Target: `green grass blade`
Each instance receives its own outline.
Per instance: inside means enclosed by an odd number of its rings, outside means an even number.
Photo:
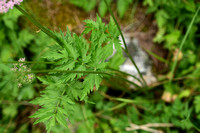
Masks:
[[[189,26],[183,39],[180,45],[177,56],[176,55],[175,61],[172,67],[171,73],[170,82],[171,83],[173,79],[176,66],[177,66],[178,58],[179,53],[181,52],[187,38],[189,34],[193,24],[197,16],[200,9],[200,6],[199,6],[194,16],[193,17],[192,21],[191,21]]]

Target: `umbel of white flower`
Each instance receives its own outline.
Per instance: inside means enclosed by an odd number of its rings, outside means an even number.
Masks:
[[[32,83],[33,80],[35,75],[32,73],[27,73],[32,71],[31,70],[31,69],[26,66],[28,65],[24,65],[26,64],[22,62],[25,62],[25,58],[21,58],[17,61],[20,63],[15,63],[13,66],[13,68],[11,68],[11,71],[16,72],[13,74],[17,77],[15,78],[17,83],[18,83],[18,87],[22,87],[23,84],[28,84]]]

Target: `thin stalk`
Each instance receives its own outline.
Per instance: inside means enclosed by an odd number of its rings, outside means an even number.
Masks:
[[[125,78],[113,75],[109,73],[105,72],[91,71],[75,71],[61,70],[36,70],[34,71],[35,70],[28,72],[23,72],[26,73],[47,73],[51,72],[62,73],[80,73],[95,74],[100,74],[110,76],[116,79],[119,79],[131,84],[135,86],[136,88],[141,89],[143,89],[141,87],[133,82],[130,81]]]
[[[148,87],[149,90],[164,84],[169,83],[169,80],[167,79],[162,81],[161,81],[153,84]],[[184,77],[173,78],[172,82],[173,81],[178,81],[188,79],[194,79],[197,80],[195,79],[200,79],[200,78],[192,78],[188,76],[184,76]]]
[[[4,62],[2,63],[9,64],[13,64],[18,63],[21,64],[19,63],[32,64],[54,64],[57,62],[38,62],[26,61],[22,62],[16,61],[10,61],[8,62]],[[144,84],[140,81],[141,80],[136,77],[132,75],[125,72],[122,72],[122,71],[111,68],[107,68],[109,69],[116,72],[126,75],[130,76],[137,80],[138,81],[142,84]],[[53,70],[38,70],[40,71],[36,70],[38,71],[32,71],[32,73],[44,71],[44,73],[49,72],[63,72],[59,70],[60,71],[56,70],[57,71]],[[66,72],[68,73],[72,73],[76,71],[71,71],[73,72]],[[115,76],[118,78],[120,77]],[[95,71],[90,71],[93,72]],[[87,72],[89,72],[88,70]]]
[[[110,68],[108,68],[108,69],[122,74],[133,77],[135,79],[141,83],[142,84],[144,83],[142,82],[141,81],[141,80],[135,76],[134,76],[130,74],[116,69]]]
[[[26,61],[22,62],[16,61],[12,61],[8,62],[4,62],[2,63],[9,64],[19,63],[34,64],[54,64],[57,62],[36,62]],[[41,73],[56,72],[64,72],[62,71],[64,70],[35,70],[37,71],[32,71],[27,73]],[[119,72],[119,73],[130,76],[134,78],[140,82],[142,85],[142,82],[136,77],[132,75],[125,72],[120,71],[112,68],[107,68],[113,71]],[[83,73],[85,72],[79,71],[64,71],[65,73]],[[100,73],[98,72],[95,73],[95,71],[86,71],[86,73],[103,74],[103,72]],[[113,75],[112,75],[113,76],[116,78],[121,78]],[[129,83],[132,81],[127,80],[126,82],[130,82]],[[137,84],[137,88],[139,87]],[[111,75],[110,73],[109,77]],[[133,83],[134,82],[130,83],[133,84]],[[107,72],[106,74],[108,74]],[[124,78],[123,79],[124,81]],[[135,85],[136,87],[136,84]]]
[[[144,89],[140,87],[140,86],[135,83],[130,81],[125,78],[120,77],[112,75],[112,77],[117,79],[124,80],[124,81],[133,85],[137,88],[144,91]]]
[[[152,56],[158,60],[167,64],[169,64],[169,62],[163,58],[149,50],[145,48],[143,48],[148,54]]]
[[[175,61],[172,67],[171,75],[170,80],[170,85],[172,81],[174,76],[175,69],[177,65],[178,60],[178,56],[180,52],[181,50],[182,52],[182,49],[189,34],[193,24],[197,16],[200,9],[200,6],[199,6],[194,16],[193,17],[192,21],[191,21],[189,26],[183,39],[180,45],[177,56],[176,57]]]
[[[131,56],[128,51],[128,48],[123,35],[119,25],[113,13],[106,0],[103,1],[105,2],[108,9],[111,15],[114,20],[117,27],[119,31],[123,41],[125,49],[124,50],[127,55],[130,59],[137,71],[140,77],[143,81],[145,85],[146,86],[147,86],[146,82],[143,77],[140,71],[135,62]]]
[[[54,39],[60,46],[64,47],[65,46],[63,42],[61,41],[63,40],[61,40],[54,34],[48,29],[41,25],[32,15],[27,12],[22,8],[18,5],[14,6],[23,14],[36,26],[40,29],[46,34],[50,37]]]
[[[40,62],[26,61],[21,62],[17,61],[6,61],[8,62],[3,62],[1,63],[10,64],[17,64],[15,63],[19,64],[23,63],[28,64],[55,64],[57,62]]]
[[[119,103],[121,104],[117,104],[116,106],[109,108],[106,110],[100,111],[94,114],[97,116],[99,116],[105,112],[108,112],[116,110],[123,107],[127,105],[127,103]]]
[[[110,76],[111,74],[105,72],[91,71],[77,71],[63,70],[33,70],[29,72],[23,72],[26,73],[47,73],[51,72],[60,73],[81,73],[96,74],[102,74]]]
[[[113,107],[108,109],[108,111],[113,111],[123,107],[127,105],[127,103],[123,102],[125,103],[121,103]]]
[[[23,63],[28,64],[54,64],[57,62],[40,62],[26,61],[21,62],[17,61],[7,61],[9,62],[4,62],[2,63],[9,64],[15,64],[15,63],[19,64]],[[130,74],[116,69],[110,68],[108,68],[108,69],[122,74],[127,75],[132,77],[138,81],[142,84],[143,84],[140,80],[140,79]],[[53,71],[55,71],[54,69]]]
[[[100,91],[100,94],[106,98],[110,100],[121,102],[131,104],[138,104],[147,103],[151,103],[146,101],[144,100],[140,100],[142,101],[138,100],[135,100],[123,98],[114,97],[110,96],[109,95],[105,93]]]
[[[27,61],[20,62],[18,61],[6,61],[8,62],[3,62],[1,63],[8,64],[16,64],[14,63],[19,64],[23,63],[28,64],[54,64],[57,62],[41,62]],[[132,75],[128,73],[115,69],[111,68],[106,68],[112,71],[114,71],[125,75],[130,76],[137,80],[138,81],[142,84],[143,84],[140,80],[140,79],[135,76]]]

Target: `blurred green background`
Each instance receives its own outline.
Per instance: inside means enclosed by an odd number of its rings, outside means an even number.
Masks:
[[[80,103],[75,109],[79,115],[74,117],[74,122],[69,123],[69,130],[58,125],[51,131],[57,133],[75,132],[78,133],[124,133],[128,132],[141,133],[147,133],[151,131],[137,130],[128,131],[127,127],[131,127],[131,124],[142,125],[156,123],[169,123],[173,125],[172,127],[164,127],[160,126],[156,127],[148,127],[157,131],[169,133],[178,133],[183,132],[192,133],[197,132],[200,127],[200,56],[200,14],[196,19],[193,25],[183,48],[179,56],[178,65],[175,72],[175,77],[172,85],[166,84],[169,79],[170,71],[181,42],[196,11],[200,4],[195,0],[107,0],[117,18],[122,30],[127,34],[139,33],[144,35],[144,38],[148,38],[148,42],[151,47],[146,47],[149,55],[153,61],[153,70],[158,80],[156,83],[150,85],[146,93],[139,91],[132,91],[122,84],[118,89],[114,84],[119,81],[112,80],[113,84],[104,81],[100,89],[89,96],[95,104],[88,104]],[[34,120],[28,117],[40,107],[29,103],[29,101],[40,95],[40,91],[46,88],[36,79],[30,84],[26,84],[19,88],[16,79],[16,75],[10,71],[14,64],[8,62],[16,61],[20,58],[25,57],[27,61],[41,62],[46,60],[41,58],[44,53],[48,51],[47,46],[55,42],[48,37],[38,29],[15,8],[4,14],[0,14],[0,112],[0,133],[41,133],[45,132],[45,128],[43,124],[33,125]],[[21,5],[46,27],[55,31],[66,31],[66,26],[73,32],[80,34],[84,29],[84,19],[95,19],[97,12],[102,18],[104,23],[108,23],[109,19],[109,14],[103,0],[25,0]],[[36,70],[49,68],[48,64],[27,64],[31,69]],[[159,56],[161,59],[157,58],[155,55]],[[154,33],[150,36],[149,37],[149,33]],[[126,99],[132,99],[128,102]],[[122,100],[116,99],[121,98]]]

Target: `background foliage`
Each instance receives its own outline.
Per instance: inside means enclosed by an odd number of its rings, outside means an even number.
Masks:
[[[110,20],[108,25],[105,25],[97,15],[96,21],[89,20],[85,20],[86,28],[80,36],[72,34],[68,29],[67,36],[62,32],[59,33],[53,32],[65,41],[66,46],[64,50],[42,32],[34,32],[24,24],[23,16],[15,8],[6,14],[0,14],[0,98],[0,132],[13,132],[22,133],[31,132],[36,133],[45,131],[44,123],[35,125],[33,123],[45,122],[47,130],[54,125],[51,131],[56,133],[65,132],[90,133],[94,132],[101,133],[101,132],[110,133],[114,132],[121,133],[126,133],[131,123],[142,125],[150,123],[171,123],[174,127],[159,127],[154,129],[172,133],[185,132],[191,133],[196,132],[199,127],[200,111],[200,95],[199,97],[200,86],[199,82],[200,72],[199,37],[200,17],[198,16],[187,39],[179,60],[175,75],[175,80],[172,85],[167,83],[172,63],[167,65],[170,67],[168,73],[163,74],[162,78],[158,77],[159,86],[149,87],[145,92],[141,90],[131,90],[128,84],[117,79],[101,75],[71,74],[49,73],[53,76],[49,76],[40,73],[35,75],[38,77],[31,84],[25,84],[19,89],[15,73],[10,71],[14,64],[8,62],[16,61],[20,58],[25,57],[27,61],[40,62],[53,62],[60,61],[56,64],[32,63],[27,65],[33,70],[41,70],[45,69],[58,70],[68,69],[69,70],[86,70],[81,64],[85,64],[87,68],[92,70],[95,68],[100,72],[107,71],[106,66],[118,69],[120,64],[125,60],[121,56],[121,49],[118,47],[119,43],[117,38],[119,35],[112,19]],[[190,22],[199,5],[193,0],[182,1],[180,0],[165,0],[161,1],[157,0],[145,0],[139,3],[145,6],[147,14],[152,14],[156,22],[158,29],[156,36],[153,39],[156,45],[161,45],[168,50],[168,62],[173,62],[176,55],[175,51],[179,48],[180,42],[184,36]],[[99,14],[103,17],[107,12],[107,8],[103,1],[89,0],[91,1],[70,0],[71,3],[89,12],[97,6]],[[136,2],[131,0],[117,0],[116,4],[113,0],[107,0],[112,7],[117,6],[116,10],[120,18],[122,19],[127,10],[133,7]],[[107,42],[115,42],[118,53],[108,62],[106,62],[99,66],[99,61],[107,59],[112,53],[112,45],[99,46]],[[66,86],[74,88],[63,93],[63,90]],[[87,98],[86,95],[91,89],[93,91]],[[134,132],[144,133],[148,131],[139,130]],[[83,86],[87,88],[86,93],[82,91]],[[79,78],[87,75],[87,78],[79,80]],[[94,47],[88,47],[88,44],[95,44]],[[171,100],[162,99],[162,95]],[[41,119],[30,119],[29,116]],[[106,53],[99,55],[103,50]],[[76,47],[72,47],[72,43],[76,45]],[[79,62],[74,62],[71,60],[78,60]],[[39,109],[38,113],[33,113]],[[49,117],[54,118],[49,121]],[[65,116],[69,117],[66,121]],[[28,101],[32,101],[31,105]],[[70,79],[77,79],[72,81]],[[96,88],[93,87],[95,83]]]
[[[95,6],[98,6],[98,9],[99,13],[102,17],[106,15],[104,14],[106,14],[108,10],[106,4],[105,5],[104,0],[99,0],[101,1],[95,0],[81,0],[83,1],[77,0],[70,0],[70,4],[71,3],[79,7],[84,9],[84,10],[88,12],[95,8]],[[120,18],[122,18],[127,10],[128,10],[128,7],[134,2],[131,0],[117,0],[117,11],[119,15]],[[115,3],[111,0],[108,0],[108,4],[111,5],[113,3]]]

